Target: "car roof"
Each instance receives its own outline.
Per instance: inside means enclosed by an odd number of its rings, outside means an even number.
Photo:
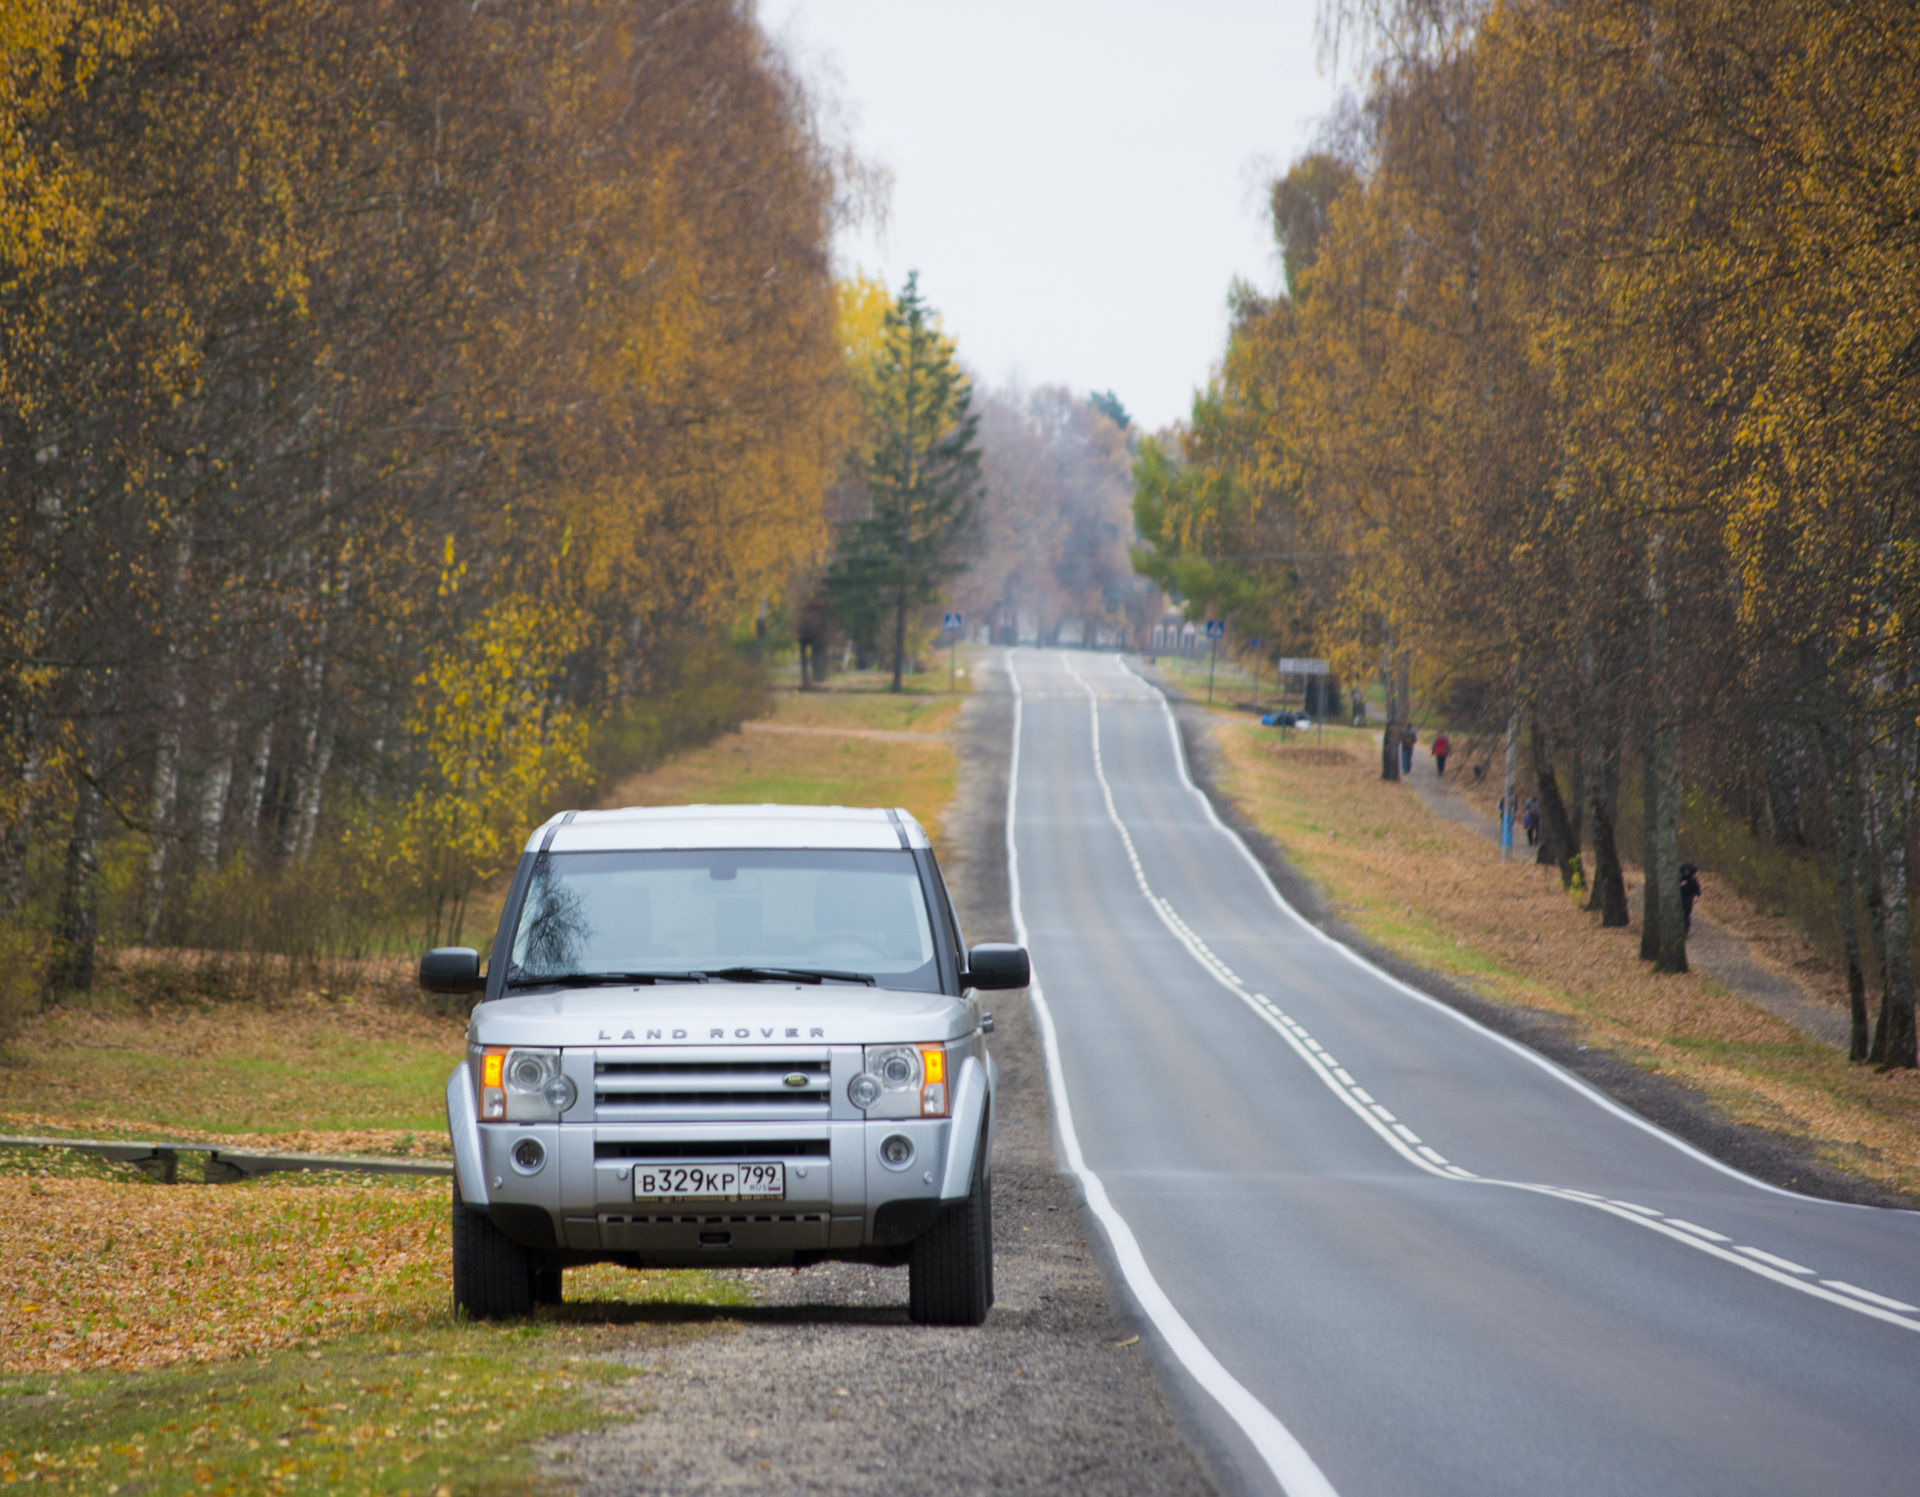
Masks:
[[[525,851],[597,851],[703,849],[709,848],[872,849],[928,848],[931,842],[918,820],[903,809],[825,806],[695,804],[663,807],[639,807],[558,813],[529,837]]]

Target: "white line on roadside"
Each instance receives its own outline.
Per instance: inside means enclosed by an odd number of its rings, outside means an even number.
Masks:
[[[1052,1016],[1036,972],[1027,994],[1039,1024],[1051,1100],[1068,1171],[1080,1181],[1089,1209],[1101,1223],[1129,1289],[1171,1353],[1240,1428],[1289,1497],[1339,1497],[1334,1488],[1291,1431],[1218,1361],[1161,1288],[1127,1222],[1114,1206],[1099,1176],[1087,1165],[1076,1132]],[[1028,939],[1021,899],[1015,820],[1023,712],[1021,687],[1010,651],[1005,660],[1014,698],[1011,759],[1009,767],[1005,834],[1011,910],[1017,940],[1026,946]]]
[[[1682,1231],[1670,1226],[1662,1213],[1634,1203],[1607,1200],[1557,1186],[1482,1177],[1425,1157],[1418,1138],[1397,1122],[1393,1114],[1344,1076],[1306,1030],[1263,995],[1248,992],[1150,884],[1129,831],[1119,814],[1100,751],[1100,700],[1069,659],[1064,666],[1085,691],[1090,705],[1094,771],[1111,821],[1119,835],[1142,894],[1171,933],[1210,976],[1267,1022],[1350,1109],[1405,1160],[1436,1178],[1466,1180],[1557,1197],[1600,1210],[1807,1295],[1912,1331],[1920,1331],[1920,1322],[1883,1308],[1889,1302],[1874,1294],[1869,1303],[1808,1281],[1815,1271],[1755,1248],[1725,1249],[1718,1244],[1730,1240],[1686,1222]],[[1806,1199],[1730,1168],[1637,1117],[1526,1049],[1388,974],[1306,920],[1281,895],[1242,839],[1222,822],[1190,774],[1171,708],[1160,694],[1183,779],[1217,829],[1239,849],[1277,905],[1304,928],[1390,986],[1461,1022],[1534,1062],[1613,1112],[1684,1152],[1743,1182],[1799,1200]]]

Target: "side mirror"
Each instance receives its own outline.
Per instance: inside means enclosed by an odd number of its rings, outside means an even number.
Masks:
[[[983,943],[969,949],[963,985],[982,990],[1013,989],[1027,987],[1031,979],[1030,956],[1024,947],[1003,943]]]
[[[479,953],[470,947],[445,947],[430,950],[421,957],[418,972],[418,984],[424,991],[442,993],[475,993],[485,991],[486,980],[479,971]]]

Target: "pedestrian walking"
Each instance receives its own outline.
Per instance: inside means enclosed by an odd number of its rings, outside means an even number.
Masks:
[[[1523,804],[1522,811],[1522,818],[1528,846],[1536,846],[1538,841],[1540,818],[1538,795],[1529,795]]]
[[[1410,774],[1414,750],[1417,740],[1417,731],[1411,723],[1404,726],[1401,735],[1401,768],[1403,774]]]
[[[1698,878],[1696,866],[1689,862],[1680,864],[1679,888],[1683,910],[1683,931],[1690,936],[1692,910],[1696,901],[1701,897],[1702,888]]]
[[[1450,750],[1450,740],[1444,731],[1438,734],[1433,741],[1431,750],[1436,766],[1436,776],[1444,777],[1445,766]]]

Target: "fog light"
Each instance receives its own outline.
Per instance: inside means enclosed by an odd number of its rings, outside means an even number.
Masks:
[[[893,1134],[884,1139],[880,1146],[880,1154],[883,1162],[890,1167],[898,1169],[906,1167],[912,1162],[914,1155],[914,1145],[908,1137],[898,1134]]]
[[[848,1096],[853,1105],[862,1109],[870,1108],[878,1101],[883,1089],[879,1079],[868,1073],[862,1073],[854,1078],[848,1088]]]
[[[565,1076],[557,1076],[547,1081],[542,1091],[545,1102],[556,1114],[564,1113],[573,1107],[577,1099],[577,1088],[572,1079]]]
[[[519,1140],[512,1146],[511,1157],[516,1170],[529,1175],[536,1173],[543,1167],[546,1156],[545,1148],[538,1139],[527,1137]]]

